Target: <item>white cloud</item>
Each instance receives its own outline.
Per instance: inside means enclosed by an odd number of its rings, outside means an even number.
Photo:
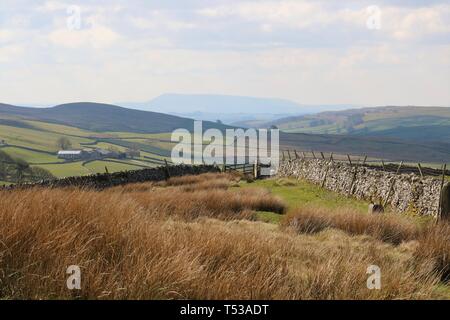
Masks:
[[[12,61],[20,57],[20,56],[24,51],[23,47],[22,47],[18,45],[10,45],[6,46],[1,46],[0,49],[0,62],[5,63]]]
[[[337,11],[326,10],[326,8],[321,2],[301,1],[290,1],[255,1],[235,3],[216,7],[204,8],[197,11],[200,15],[212,18],[238,17],[245,20],[274,25],[282,25],[300,29],[311,27],[315,25],[325,26],[334,23],[341,22],[364,25],[366,17],[365,8],[357,10],[342,9]]]
[[[104,26],[99,25],[91,28],[85,29],[75,30],[71,30],[67,28],[58,29],[50,33],[48,37],[50,41],[54,44],[59,45],[70,48],[76,48],[84,46],[89,46],[93,48],[98,49],[104,48],[112,45],[120,39],[120,35],[108,28]]]
[[[144,15],[141,14],[137,17],[130,17],[129,19],[132,25],[140,29],[149,29],[162,31],[163,30],[169,30],[174,31],[187,30],[195,28],[196,24],[178,19],[172,17],[166,13],[156,10],[148,12]]]
[[[385,23],[385,27],[395,39],[402,40],[409,40],[420,39],[428,36],[446,34],[450,34],[450,5],[439,5],[439,6],[420,8],[405,9],[403,8],[387,8],[383,13]]]

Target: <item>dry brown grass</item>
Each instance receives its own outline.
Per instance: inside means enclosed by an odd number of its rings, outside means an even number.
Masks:
[[[237,182],[241,179],[241,175],[237,173],[207,173],[200,175],[195,175],[176,177],[171,178],[166,181],[159,182],[157,185],[166,187],[169,186],[176,186],[191,185],[210,182],[220,181]]]
[[[165,187],[178,187],[185,191],[207,190],[214,189],[223,189],[225,190],[231,186],[235,185],[240,179],[240,175],[229,173],[224,174],[222,173],[205,173],[207,174],[176,177],[171,178],[166,181],[129,184],[114,187],[109,189],[110,191],[123,192],[137,192],[141,191],[143,192],[152,191],[158,188]]]
[[[436,225],[431,225],[425,228],[418,238],[419,245],[415,254],[415,258],[419,261],[431,261],[434,271],[439,274],[442,280],[446,282],[450,282],[450,224],[447,222],[442,222]]]
[[[278,226],[252,221],[235,219],[252,218],[252,210],[267,209],[284,211],[284,204],[263,190],[229,191],[220,189],[187,191],[182,188],[190,183],[176,186],[154,187],[149,191],[141,185],[98,191],[62,189],[32,189],[0,192],[0,299],[200,299],[426,299],[436,297],[435,289],[439,279],[433,272],[435,257],[415,257],[418,245],[413,241],[396,246],[373,239],[374,234],[353,232],[353,236],[341,231],[329,229],[311,234],[299,234],[282,230]],[[82,291],[69,291],[66,286],[66,268],[71,265],[80,265],[82,272]],[[382,269],[382,290],[370,290],[366,288],[367,267],[373,263]]]
[[[193,222],[165,219],[155,220],[141,204],[133,199],[120,198],[116,192],[98,192],[70,190],[29,190],[2,194],[0,201],[0,268],[1,298],[47,299],[51,298],[120,299],[290,299],[357,298],[361,299],[384,298],[426,298],[432,296],[435,279],[420,273],[412,274],[405,263],[392,257],[402,254],[397,249],[370,242],[366,239],[355,240],[346,235],[322,234],[317,239],[290,235],[257,222],[224,222],[200,219]],[[384,291],[368,290],[365,286],[367,265],[377,263],[383,268]],[[74,292],[66,289],[66,267],[75,264],[82,268],[82,290]]]
[[[342,230],[352,235],[369,235],[376,239],[390,243],[395,244],[416,239],[419,233],[419,228],[415,223],[403,217],[393,214],[371,215],[361,213],[352,209],[342,208],[335,210],[313,207],[303,207],[295,210],[287,215],[281,224],[286,227],[290,227],[301,233],[314,233],[319,232],[327,228],[334,228]]]

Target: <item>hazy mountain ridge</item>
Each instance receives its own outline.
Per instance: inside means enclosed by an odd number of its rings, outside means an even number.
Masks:
[[[340,110],[349,108],[354,106],[346,105],[303,105],[286,99],[272,98],[266,98],[243,96],[204,94],[179,94],[171,93],[161,95],[148,102],[140,103],[125,102],[118,104],[128,107],[136,109],[156,112],[160,112],[202,120],[211,121],[220,120],[225,123],[232,125],[235,123],[241,123],[245,126],[251,126],[246,123],[248,121],[260,121],[267,122],[293,115],[299,115],[310,114],[328,110]]]

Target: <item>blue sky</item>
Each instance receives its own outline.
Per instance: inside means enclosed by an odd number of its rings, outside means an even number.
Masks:
[[[304,104],[411,105],[450,105],[450,1],[337,1],[303,0],[269,1],[202,0],[163,1],[115,0],[61,1],[1,0],[0,5],[0,101],[10,103],[40,103],[47,104],[80,101],[116,102],[121,101],[145,101],[164,93],[210,93],[285,98]]]

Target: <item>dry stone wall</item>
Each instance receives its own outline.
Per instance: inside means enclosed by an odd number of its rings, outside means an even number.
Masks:
[[[48,181],[43,181],[38,183],[5,187],[7,189],[34,187],[38,186],[43,187],[57,188],[66,187],[78,187],[100,189],[131,183],[135,183],[151,181],[160,181],[164,180],[169,176],[171,177],[187,175],[193,175],[211,172],[220,172],[219,168],[215,166],[200,165],[200,166],[177,165],[177,166],[162,167],[139,170],[120,172],[109,174],[100,174],[77,177],[72,177]]]
[[[305,179],[317,184],[322,185],[327,189],[338,192],[345,195],[376,202],[383,203],[390,193],[388,204],[397,211],[401,212],[412,211],[418,214],[423,215],[437,216],[439,209],[439,201],[440,197],[441,181],[435,178],[427,177],[422,178],[414,174],[398,174],[370,169],[362,166],[358,167],[344,163],[334,162],[323,160],[308,160],[298,159],[296,160],[288,160],[280,162],[280,167],[278,175],[284,177],[293,177]]]

